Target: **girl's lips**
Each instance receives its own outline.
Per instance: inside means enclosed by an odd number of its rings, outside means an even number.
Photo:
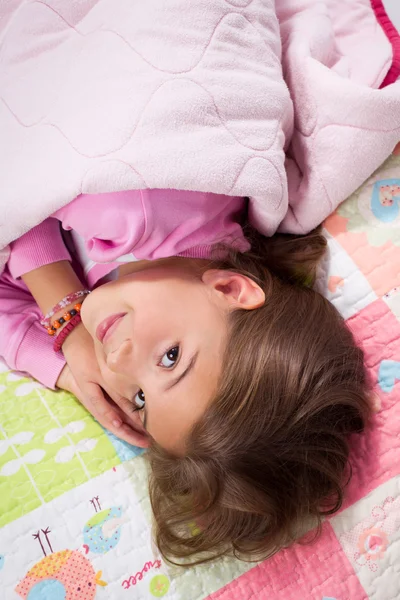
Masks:
[[[102,344],[109,336],[115,328],[120,319],[124,317],[126,313],[119,313],[110,316],[103,320],[98,326],[96,330],[96,336]]]

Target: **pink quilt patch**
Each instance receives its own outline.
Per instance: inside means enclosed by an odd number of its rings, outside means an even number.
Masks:
[[[281,552],[250,570],[227,586],[209,596],[207,600],[297,600],[301,599],[308,600],[367,600],[367,596],[330,525],[325,523],[322,534],[317,543],[306,546],[297,545]]]

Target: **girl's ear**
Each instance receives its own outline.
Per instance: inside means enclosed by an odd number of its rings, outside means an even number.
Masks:
[[[203,283],[212,291],[217,294],[219,298],[233,308],[240,308],[246,310],[252,310],[261,307],[265,302],[265,293],[259,285],[249,277],[232,271],[212,269],[206,271],[202,277]]]

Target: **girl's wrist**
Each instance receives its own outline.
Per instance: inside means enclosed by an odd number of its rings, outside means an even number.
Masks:
[[[77,325],[80,321],[80,313],[82,305],[81,303],[77,303],[69,310],[63,312],[62,316],[52,320],[50,318],[45,320],[45,322],[41,322],[46,328],[49,335],[58,337],[63,331],[67,326],[70,332],[75,325]]]
[[[71,293],[85,289],[68,261],[61,261],[42,266],[22,276],[23,281],[27,286],[43,314],[46,315],[62,298]]]
[[[57,321],[61,318],[62,318],[66,315],[72,310],[74,309],[78,302],[76,301],[71,303],[70,303],[52,315],[51,319],[50,320],[50,325],[53,325],[55,321]]]
[[[74,292],[69,293],[58,301],[47,314],[43,316],[40,322],[42,326],[46,328],[51,335],[50,328],[51,330],[53,324],[61,319],[61,322],[57,323],[56,327],[57,327],[70,317],[69,313],[78,306],[79,306],[78,312],[83,301],[90,292],[88,289],[82,289]]]
[[[70,321],[66,323],[54,340],[53,348],[56,353],[65,350],[64,346],[67,342],[69,337],[73,336],[77,329],[81,324],[81,318],[78,312]],[[71,339],[75,339],[74,337]]]
[[[68,349],[72,346],[80,339],[84,336],[85,336],[86,331],[81,321],[71,332],[65,340],[62,347],[63,347],[63,352]]]

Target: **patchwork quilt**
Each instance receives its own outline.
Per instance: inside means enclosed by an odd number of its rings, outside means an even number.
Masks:
[[[230,559],[187,570],[172,568],[161,560],[151,542],[151,517],[146,484],[146,465],[140,451],[127,445],[102,429],[70,394],[46,390],[36,382],[2,367],[0,384],[0,598],[6,600],[111,600],[164,598],[170,600],[299,600],[394,600],[400,596],[400,209],[400,147],[377,172],[326,221],[325,230],[330,249],[318,285],[344,316],[365,351],[367,366],[375,385],[375,418],[368,432],[354,438],[352,460],[354,475],[348,489],[346,503],[340,513],[324,523],[321,537],[313,545],[296,545],[259,564],[248,564]]]

